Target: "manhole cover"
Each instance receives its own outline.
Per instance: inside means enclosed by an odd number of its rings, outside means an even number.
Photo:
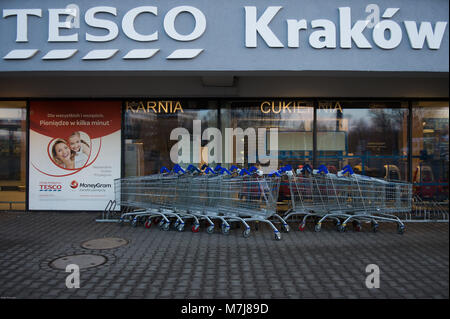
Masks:
[[[104,249],[110,249],[120,247],[128,244],[128,241],[124,239],[120,238],[98,238],[100,239],[95,239],[84,242],[80,246],[87,249],[99,250]]]
[[[98,266],[103,264],[107,261],[106,257],[100,255],[86,254],[80,254],[78,255],[71,255],[58,258],[54,260],[50,263],[50,267],[57,269],[65,270],[67,265],[74,264],[78,265],[80,269],[84,269]]]

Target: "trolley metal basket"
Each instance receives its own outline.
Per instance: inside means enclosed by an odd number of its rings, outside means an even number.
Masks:
[[[313,215],[316,219],[315,230],[320,232],[322,223],[327,219],[333,219],[339,231],[344,232],[348,223],[352,221],[356,231],[360,230],[362,221],[371,223],[373,232],[378,230],[378,221],[392,222],[396,223],[398,232],[402,234],[405,229],[403,222],[394,214],[411,210],[412,185],[404,182],[388,181],[360,175],[354,173],[350,166],[346,166],[343,171],[331,175],[323,164],[318,170],[313,170],[308,166],[296,175],[290,174],[289,180],[291,195],[291,209],[285,217],[285,221],[296,215],[302,215],[303,219],[299,227],[300,231],[305,229],[307,219]]]

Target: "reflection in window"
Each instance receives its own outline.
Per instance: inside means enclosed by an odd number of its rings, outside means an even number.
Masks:
[[[449,191],[448,187],[449,179],[449,107],[448,102],[421,102],[413,104],[412,144],[413,176],[414,188],[415,194],[419,196],[423,199],[430,199],[439,201],[444,200],[448,201]]]
[[[15,101],[0,101],[0,194],[0,209],[16,209],[25,210],[26,169],[26,103]]]
[[[199,101],[193,100],[187,101],[183,100],[163,101],[127,101],[125,107],[124,135],[125,145],[125,176],[139,176],[158,173],[160,168],[164,166],[170,168],[174,166],[170,157],[170,151],[177,141],[170,138],[172,130],[178,128],[184,128],[188,130],[191,135],[191,142],[192,144],[193,124],[193,120],[200,120],[202,131],[209,127],[218,127],[217,121],[218,117],[217,104],[215,101]],[[192,162],[192,153],[190,161],[183,162],[182,165],[185,167]],[[180,107],[174,107],[178,101]],[[200,153],[199,157],[202,158]]]
[[[313,103],[309,101],[292,100],[261,100],[251,101],[245,100],[243,101],[233,101],[225,103],[221,109],[221,116],[222,132],[227,128],[235,129],[240,128],[244,131],[249,128],[254,128],[257,134],[259,129],[266,128],[266,136],[257,135],[256,150],[259,146],[268,156],[270,148],[269,128],[278,128],[278,166],[280,167],[288,164],[295,165],[308,163],[312,164],[313,136]],[[238,154],[235,154],[236,146],[236,141],[223,152],[233,152],[233,164],[248,167],[252,160],[248,158],[248,137],[244,137],[244,163],[240,162]],[[264,166],[265,161],[257,156],[256,160],[257,164]]]
[[[394,180],[407,180],[407,157],[408,153],[407,144],[407,126],[408,110],[405,105],[399,102],[389,103],[373,103],[353,101],[321,101],[317,113],[317,146],[318,164],[324,164],[328,166],[330,171],[336,171],[349,164],[354,168],[355,172],[370,176]]]

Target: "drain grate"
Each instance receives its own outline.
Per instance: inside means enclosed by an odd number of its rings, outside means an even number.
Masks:
[[[126,239],[118,238],[98,238],[100,239],[95,239],[83,242],[80,246],[86,249],[100,250],[105,249],[111,249],[120,247],[128,244],[128,242]]]
[[[107,262],[107,258],[101,255],[87,254],[80,254],[76,255],[71,255],[60,257],[50,262],[49,266],[55,269],[65,270],[68,264],[74,264],[78,265],[80,269],[85,269],[95,267],[103,264]]]

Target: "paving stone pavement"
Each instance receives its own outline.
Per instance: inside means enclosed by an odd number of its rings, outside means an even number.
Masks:
[[[448,223],[408,224],[405,235],[397,235],[395,225],[381,224],[378,233],[371,233],[369,227],[363,227],[362,233],[349,230],[345,233],[339,233],[330,225],[325,224],[320,233],[315,233],[311,227],[302,232],[293,229],[289,234],[282,234],[282,241],[274,241],[272,230],[261,225],[258,231],[252,231],[250,238],[243,238],[239,229],[232,230],[230,235],[222,235],[217,231],[209,236],[203,229],[200,233],[169,231],[161,231],[154,226],[150,229],[95,222],[96,214],[47,212],[36,213],[4,212],[0,214],[0,298],[174,298],[178,299],[209,298],[288,298],[426,298],[449,299],[449,234]],[[66,289],[65,282],[68,273],[50,268],[48,263],[58,257],[78,253],[95,253],[107,257],[108,263],[97,267],[81,270],[81,287],[77,289]],[[128,245],[108,250],[89,250],[79,246],[85,241],[103,237],[120,237],[129,241]],[[368,289],[365,285],[367,264],[377,264],[380,269],[380,289]]]

